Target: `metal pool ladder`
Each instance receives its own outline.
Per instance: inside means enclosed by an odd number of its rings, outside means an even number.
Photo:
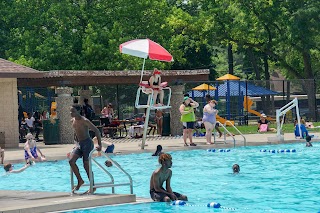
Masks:
[[[115,191],[115,187],[120,186],[126,186],[126,185],[130,186],[130,194],[133,194],[133,182],[131,176],[115,161],[102,151],[101,150],[101,155],[105,157],[110,161],[112,162],[113,166],[117,167],[120,171],[128,177],[129,181],[130,182],[119,183],[115,184],[113,175],[105,168],[105,166],[100,164],[96,159],[92,157],[93,153],[98,151],[95,149],[90,152],[89,157],[89,178],[90,182],[91,183],[82,185],[83,186],[90,186],[89,192],[92,194],[94,189],[99,188],[107,187],[111,187],[112,188],[112,192],[114,195]],[[110,177],[111,181],[109,182],[104,182],[100,183],[94,182],[92,168],[92,163],[94,163],[103,171]],[[71,191],[74,187],[74,176],[72,170],[70,166],[71,180]]]
[[[236,142],[235,138],[231,132],[226,128],[226,124],[228,123],[241,135],[244,139],[244,146],[246,146],[246,139],[244,135],[239,131],[239,129],[234,126],[231,122],[232,121],[227,120],[224,124],[225,125],[220,124],[222,123],[218,121],[215,122],[219,124],[219,127],[222,127],[224,129],[224,143],[226,143],[226,135],[225,133],[227,133],[231,136],[233,140],[234,146],[235,148],[235,142]],[[214,135],[214,142],[215,140],[215,133]]]

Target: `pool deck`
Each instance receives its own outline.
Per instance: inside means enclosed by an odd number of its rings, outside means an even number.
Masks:
[[[71,209],[75,209],[124,203],[148,202],[151,199],[136,198],[136,195],[110,194],[101,194],[97,193],[93,195],[72,195],[71,193],[61,192],[10,191],[0,190],[0,213],[20,213],[53,212]],[[217,138],[217,142],[212,145],[207,145],[204,137],[193,137],[193,141],[198,145],[195,147],[185,147],[181,137],[154,137],[152,136],[147,138],[147,145],[143,151],[139,145],[142,139],[115,139],[103,138],[103,142],[113,142],[115,145],[115,153],[119,154],[142,153],[146,152],[151,153],[155,151],[157,145],[162,145],[163,151],[186,150],[220,148],[233,148],[233,141],[230,136],[226,138],[226,144],[221,138]],[[37,142],[38,146],[41,150],[48,160],[59,160],[66,159],[66,154],[72,150],[74,144],[67,144],[47,145]],[[246,146],[273,145],[280,144],[274,140],[276,135],[274,134],[250,134],[246,135]],[[19,163],[24,162],[23,144],[19,144],[19,148],[11,149],[5,149],[5,163]],[[306,142],[302,139],[296,139],[292,133],[285,133],[283,143]],[[236,147],[244,146],[243,138],[236,134]],[[317,137],[319,138],[320,132],[312,132]]]

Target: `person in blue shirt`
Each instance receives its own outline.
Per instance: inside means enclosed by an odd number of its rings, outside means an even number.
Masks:
[[[295,137],[306,138],[306,136],[310,135],[309,134],[307,128],[306,130],[305,121],[306,120],[302,119],[300,121],[300,127],[297,121],[295,121],[295,129],[294,131]],[[301,134],[303,135],[300,135],[299,126],[301,130]]]

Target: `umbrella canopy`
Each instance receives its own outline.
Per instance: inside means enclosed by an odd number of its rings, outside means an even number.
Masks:
[[[164,48],[159,44],[149,39],[135,39],[137,40],[132,40],[124,43],[119,46],[121,54],[122,53],[127,54],[145,59],[149,57],[149,59],[169,62],[173,61],[173,58],[171,54]]]
[[[220,77],[215,80],[240,80],[240,78],[236,76],[230,74],[226,74],[226,75]]]
[[[196,87],[192,88],[192,90],[196,90],[200,91],[207,90],[216,90],[216,88],[210,85],[203,83],[205,84],[202,84]]]
[[[171,54],[164,48],[159,44],[149,39],[135,39],[137,40],[132,40],[124,43],[119,46],[120,52],[126,54],[142,58],[144,59],[142,67],[140,82],[142,82],[143,73],[144,71],[145,59],[149,57],[149,59],[154,60],[170,62],[174,61],[173,60],[173,58]]]

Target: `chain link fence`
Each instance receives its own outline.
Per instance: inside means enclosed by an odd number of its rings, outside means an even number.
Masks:
[[[218,101],[217,108],[221,117],[231,120],[234,120],[236,125],[244,125],[251,121],[256,122],[260,113],[266,113],[270,118],[275,118],[276,110],[285,105],[296,97],[299,101],[300,115],[308,121],[318,121],[320,117],[318,107],[320,104],[320,99],[318,94],[320,94],[320,82],[313,79],[296,80],[244,81],[219,81],[197,82],[191,82],[185,83],[185,92],[200,104],[196,112],[198,118],[202,118],[202,111],[205,104],[205,97],[208,93],[214,99]],[[134,117],[141,117],[144,113],[143,109],[138,110],[134,106],[138,85],[104,85],[102,86],[89,86],[87,89],[93,90],[93,106],[98,117],[103,107],[110,103],[113,105],[115,115],[120,119],[126,119]],[[45,111],[50,111],[51,102],[55,100],[55,92],[54,87],[43,88],[33,87],[20,87],[18,90],[19,103],[26,112]],[[296,116],[295,110],[291,110],[286,115],[286,121],[292,122]],[[196,90],[192,89],[202,84],[208,85],[202,90]],[[78,96],[78,91],[84,87],[73,87],[74,91],[74,96]],[[141,101],[147,102],[146,97],[142,97]],[[212,86],[215,88],[210,90],[208,86]],[[247,95],[247,101],[244,100]]]

